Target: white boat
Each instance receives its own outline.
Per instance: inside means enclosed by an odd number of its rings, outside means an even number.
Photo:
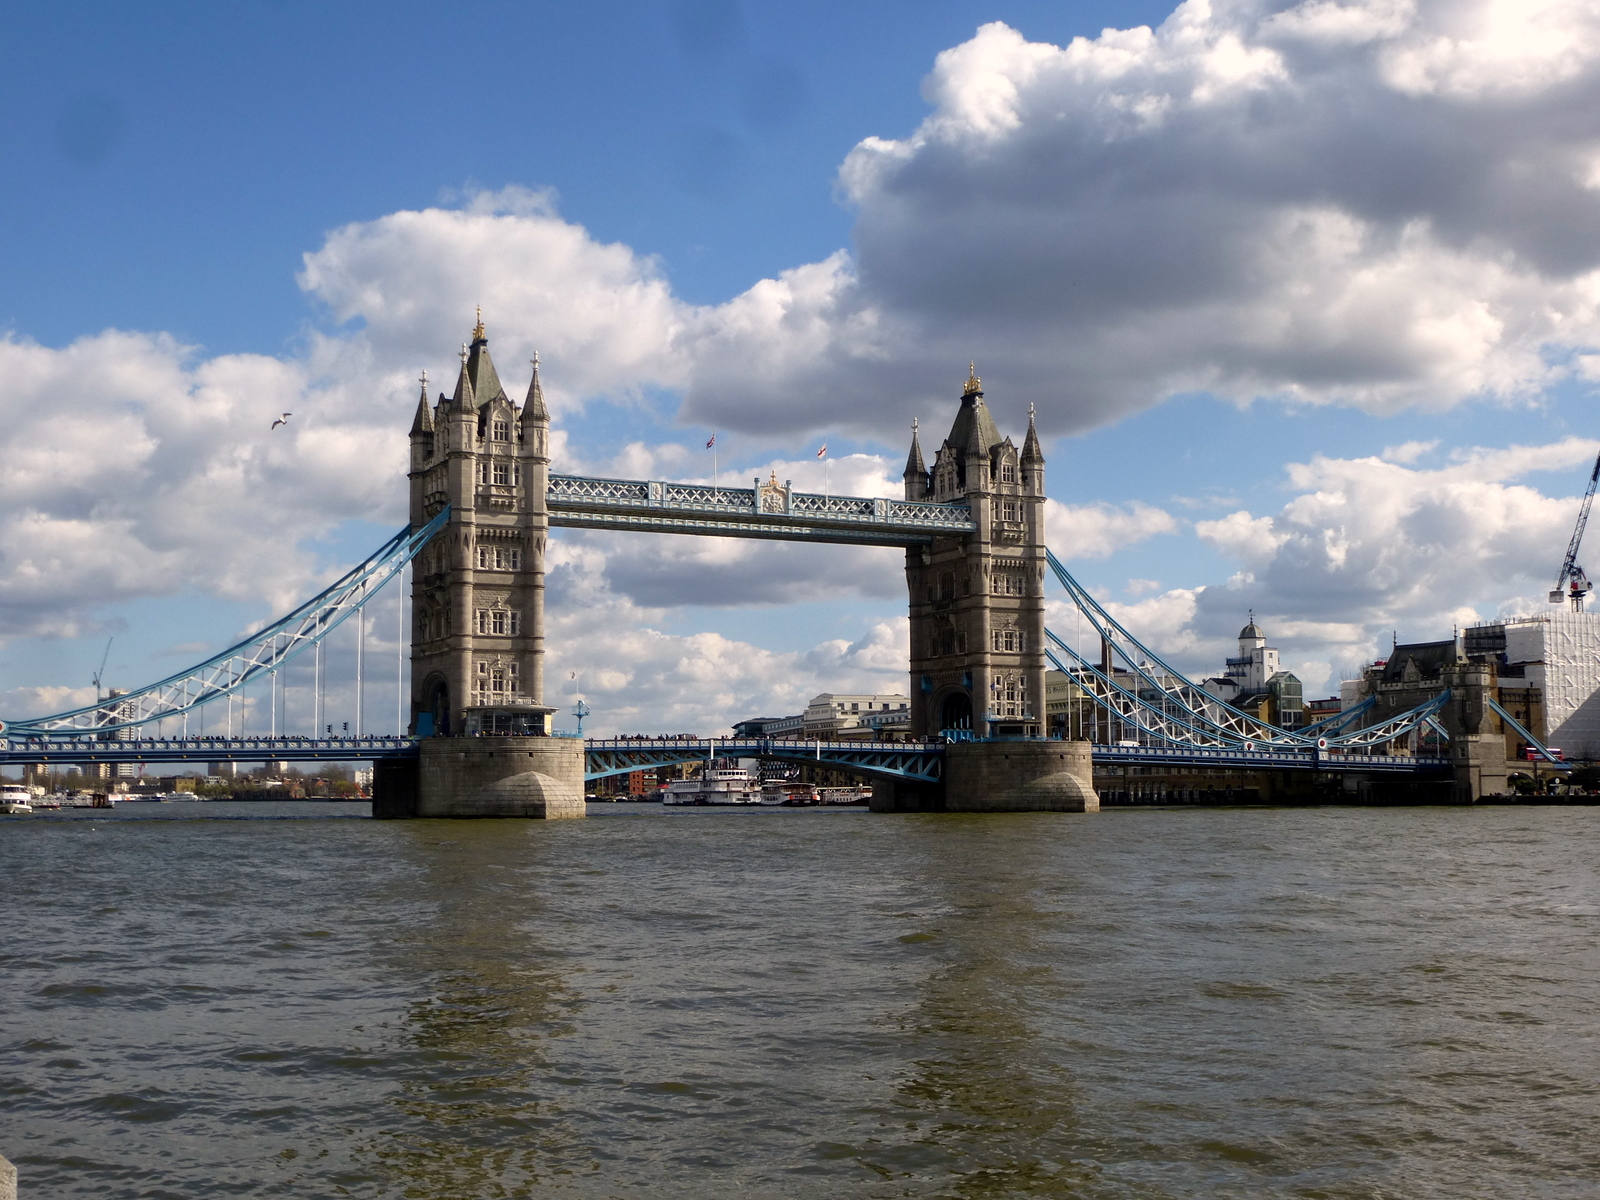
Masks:
[[[665,806],[731,806],[756,805],[761,802],[760,782],[743,769],[708,766],[698,779],[674,781],[662,788],[661,801]]]
[[[0,783],[0,813],[7,815],[21,815],[30,814],[34,811],[31,802],[33,796],[31,788],[21,783]]]
[[[862,787],[820,788],[820,801],[823,805],[846,806],[856,806],[869,804],[873,794],[870,786]]]
[[[815,785],[786,781],[773,781],[763,785],[761,803],[767,806],[814,806],[821,803],[821,793]]]

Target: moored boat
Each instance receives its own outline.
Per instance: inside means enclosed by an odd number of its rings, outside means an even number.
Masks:
[[[713,763],[708,765],[698,779],[672,781],[661,791],[661,802],[667,806],[740,806],[761,804],[762,795],[759,780],[753,779],[749,772],[740,768],[720,767]]]

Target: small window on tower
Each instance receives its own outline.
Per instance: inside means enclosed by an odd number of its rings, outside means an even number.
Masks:
[[[493,465],[493,483],[502,487],[510,484],[510,464],[503,461],[496,461]]]
[[[503,610],[491,610],[490,619],[490,633],[503,636],[507,631],[507,613]]]
[[[1015,465],[1008,460],[1002,463],[1001,472],[1001,476],[1002,482],[1009,483],[1014,483],[1016,475]]]
[[[515,571],[521,569],[521,552],[519,548],[511,548],[507,550],[507,569]]]
[[[490,551],[485,547],[479,547],[477,553],[477,567],[480,569],[488,569],[490,565]]]
[[[506,442],[510,440],[510,428],[508,420],[498,419],[492,422],[492,440],[499,442]]]
[[[509,614],[508,627],[508,631],[511,636],[519,636],[521,632],[520,625],[520,611],[512,610]]]

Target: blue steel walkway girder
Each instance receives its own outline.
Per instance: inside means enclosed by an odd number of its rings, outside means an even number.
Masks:
[[[712,758],[760,758],[818,765],[849,771],[868,778],[913,780],[935,784],[942,776],[944,745],[937,742],[830,742],[783,739],[716,739],[690,740],[593,739],[587,742],[587,780]]]
[[[1166,746],[1114,746],[1095,744],[1091,750],[1095,767],[1118,765],[1163,766],[1179,770],[1188,767],[1205,767],[1244,770],[1304,770],[1341,773],[1425,774],[1448,774],[1452,768],[1451,759],[1424,756],[1363,754],[1329,750],[1309,750],[1213,748]]]
[[[385,736],[321,738],[301,737],[223,737],[208,739],[18,737],[0,738],[0,765],[20,764],[131,763],[164,764],[283,761],[367,761],[416,757],[419,748],[417,738]]]
[[[976,532],[977,526],[967,505],[802,493],[774,483],[743,489],[654,481],[619,480],[551,474],[545,498],[551,527],[726,536],[825,543],[906,547],[931,545],[935,537],[961,536]]]

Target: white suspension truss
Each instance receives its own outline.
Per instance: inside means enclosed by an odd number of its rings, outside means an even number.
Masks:
[[[4,723],[3,730],[14,737],[108,736],[165,718],[179,716],[234,693],[265,674],[277,670],[319,642],[369,601],[384,585],[397,576],[448,520],[448,505],[422,528],[405,528],[324,591],[250,637],[194,667],[153,684],[77,709],[42,717]]]

